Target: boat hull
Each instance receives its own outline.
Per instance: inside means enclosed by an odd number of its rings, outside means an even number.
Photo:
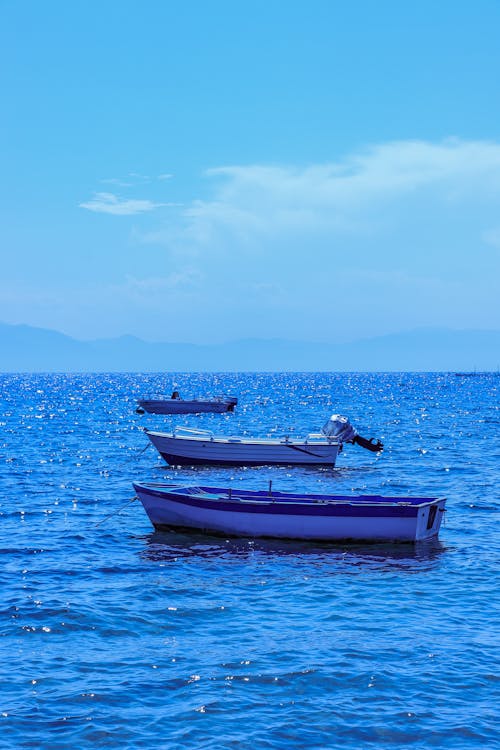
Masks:
[[[445,498],[423,498],[419,505],[395,498],[367,498],[365,503],[361,497],[310,496],[302,502],[294,495],[234,492],[212,488],[192,488],[200,494],[182,494],[187,490],[162,489],[160,485],[134,483],[134,487],[153,526],[159,530],[185,528],[207,533],[246,537],[265,537],[323,541],[412,542],[427,540],[438,535],[445,506]]]
[[[139,408],[149,413],[156,414],[177,414],[200,413],[222,413],[234,410],[237,400],[236,398],[227,398],[229,399],[211,400],[204,401],[198,400],[166,399],[150,400],[144,399],[138,401]]]
[[[191,438],[173,434],[146,431],[147,436],[165,461],[171,465],[205,465],[248,466],[271,465],[301,465],[334,466],[340,447],[339,443],[326,440],[322,442],[310,443],[280,440],[247,440],[239,438]]]

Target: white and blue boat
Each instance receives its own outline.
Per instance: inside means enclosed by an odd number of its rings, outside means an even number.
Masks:
[[[269,438],[251,438],[239,436],[215,436],[211,431],[193,428],[181,427],[170,433],[145,430],[146,435],[165,461],[171,465],[208,465],[243,466],[276,465],[302,465],[333,466],[341,445],[338,440],[326,438],[319,434],[310,434],[304,439],[295,440],[286,437],[273,439]]]
[[[169,484],[134,482],[133,486],[152,524],[157,530],[186,529],[208,533],[242,537],[262,537],[325,541],[386,542],[417,542],[437,537],[445,509],[446,500],[442,497],[390,497],[375,495],[340,495],[288,493],[273,491],[270,482],[269,489],[262,491],[206,486],[181,486]]]
[[[379,441],[363,439],[352,426],[347,418],[340,415],[333,415],[325,424],[320,433],[311,433],[301,439],[288,436],[275,438],[257,438],[242,436],[218,436],[207,430],[184,427],[179,427],[168,433],[150,430],[145,430],[146,435],[165,461],[171,465],[215,465],[238,466],[285,465],[333,466],[344,442],[355,443],[373,452],[383,451],[383,444]]]

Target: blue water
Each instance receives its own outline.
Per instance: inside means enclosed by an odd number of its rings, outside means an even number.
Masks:
[[[169,393],[174,382],[169,375],[2,375],[1,383],[0,498],[1,531],[0,748],[179,748],[186,749],[301,748],[497,748],[499,685],[497,588],[499,480],[500,476],[499,379],[495,374],[461,378],[450,374],[322,374],[175,375],[175,382],[184,396],[225,391],[240,396],[235,414],[168,417],[135,414],[136,397]],[[272,479],[274,489],[324,492],[446,495],[448,511],[439,541],[424,545],[357,546],[226,539],[199,535],[154,532],[140,504],[133,500],[132,479],[239,485],[259,489]],[[183,424],[230,434],[299,436],[318,429],[334,411],[348,415],[362,436],[382,438],[386,450],[378,457],[356,446],[346,446],[335,470],[288,468],[171,470],[162,464],[141,430]]]

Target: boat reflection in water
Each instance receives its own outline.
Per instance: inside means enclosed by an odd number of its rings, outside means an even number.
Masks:
[[[346,566],[359,567],[389,572],[397,569],[410,572],[431,570],[436,566],[447,549],[444,543],[436,538],[413,544],[384,543],[374,544],[348,544],[329,542],[308,542],[278,539],[251,539],[212,537],[200,532],[189,532],[174,530],[153,532],[135,537],[145,544],[140,556],[150,561],[168,564],[190,559],[200,562],[246,560],[278,561],[294,558],[310,566],[323,564],[336,566],[339,573],[345,573]]]

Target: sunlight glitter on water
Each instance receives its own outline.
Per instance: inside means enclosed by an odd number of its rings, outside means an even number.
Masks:
[[[170,426],[168,419],[135,415],[135,398],[164,388],[165,375],[2,376],[0,476],[2,483],[2,643],[9,657],[2,660],[1,747],[32,746],[49,750],[103,746],[224,749],[251,746],[289,749],[382,747],[455,748],[492,747],[496,739],[495,707],[499,698],[495,618],[499,461],[499,434],[483,425],[499,425],[498,379],[486,376],[464,380],[445,374],[233,374],[227,376],[175,375],[185,394],[227,390],[241,399],[234,414],[184,417],[181,423],[221,433],[263,435],[291,432],[300,436],[318,429],[332,412],[346,413],[361,433],[381,438],[387,447],[378,457],[351,446],[343,451],[336,470],[287,469],[171,469],[144,447],[143,426]],[[403,492],[447,495],[448,513],[439,541],[424,545],[341,546],[268,540],[222,539],[153,530],[138,503],[126,505],[134,479],[264,487],[315,492]]]

